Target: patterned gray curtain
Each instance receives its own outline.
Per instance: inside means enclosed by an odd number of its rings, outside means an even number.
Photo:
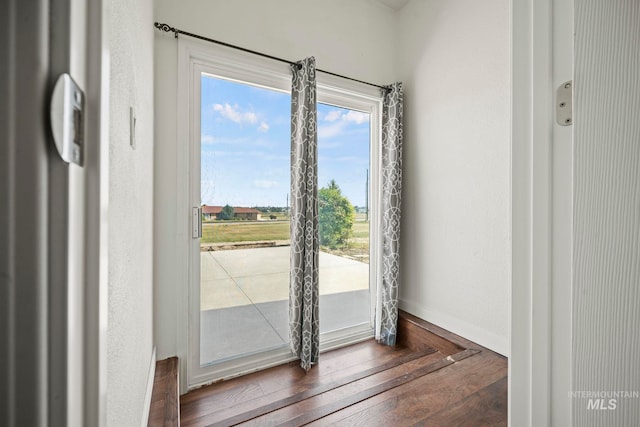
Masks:
[[[403,96],[402,83],[395,83],[383,91],[382,130],[382,196],[381,200],[382,214],[382,233],[381,237],[382,253],[382,276],[378,288],[378,309],[376,315],[376,339],[381,343],[387,345],[395,345],[397,332],[398,306],[399,255],[401,206],[403,119]]]
[[[317,125],[315,59],[310,57],[290,67],[293,73],[291,99],[292,110],[291,119],[291,211],[290,232],[291,236],[290,267],[290,294],[289,299],[290,345],[292,350],[300,359],[301,367],[307,371],[317,362],[319,353],[319,292],[318,269],[319,250],[318,229],[317,160]]]

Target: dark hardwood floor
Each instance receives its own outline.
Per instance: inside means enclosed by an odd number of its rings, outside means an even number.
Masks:
[[[307,374],[294,362],[198,389],[182,396],[180,402],[180,420],[183,427],[206,426],[297,426],[301,425],[330,426],[507,426],[507,359],[467,340],[401,311],[397,346],[393,348],[380,345],[371,340],[322,354],[318,364]]]
[[[156,363],[156,367],[148,423],[148,427],[175,427],[179,426],[179,400],[178,377],[178,357],[172,357],[172,358],[161,360]]]

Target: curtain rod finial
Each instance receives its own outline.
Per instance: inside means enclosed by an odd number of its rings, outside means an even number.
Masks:
[[[175,28],[168,25],[169,24],[155,22],[154,25],[158,30],[166,32],[173,32],[175,38],[178,38],[178,30]]]

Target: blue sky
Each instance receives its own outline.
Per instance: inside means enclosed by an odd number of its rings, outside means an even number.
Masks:
[[[202,203],[211,205],[254,206],[285,206],[290,184],[290,98],[289,94],[232,82],[203,75],[201,82],[201,139],[202,145],[201,168],[201,189]],[[365,206],[365,195],[366,171],[369,167],[369,114],[318,103],[318,125],[319,187],[325,186],[333,178],[355,206]]]

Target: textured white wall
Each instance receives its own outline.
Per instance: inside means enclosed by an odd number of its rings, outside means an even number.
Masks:
[[[179,3],[167,0],[157,0],[155,20],[189,31],[293,60],[314,54],[319,68],[382,84],[402,80],[406,85],[405,190],[404,194],[402,308],[505,354],[508,347],[508,296],[510,265],[510,227],[509,52],[508,0],[475,1],[413,1],[396,13],[374,1],[293,1],[266,2],[257,0],[225,1],[191,0]],[[159,358],[176,355],[177,286],[187,286],[176,274],[177,245],[176,238],[176,44],[172,34],[155,34],[155,130],[156,138],[155,167],[157,171],[154,196],[155,228],[155,338]]]
[[[153,348],[153,257],[153,98],[153,6],[151,0],[114,0],[109,3],[109,7],[110,91],[109,131],[110,135],[109,158],[109,270],[107,354],[107,419],[109,427],[140,426],[146,411],[144,402]],[[129,145],[129,106],[134,107],[137,115],[136,139],[137,145],[135,151]]]
[[[640,46],[640,3],[622,0],[606,1],[578,0],[575,4],[574,181],[573,340],[573,391],[619,391],[640,392],[640,367],[638,363],[640,350],[640,189]],[[588,399],[573,399],[573,424],[577,426],[621,426],[638,425],[640,410],[640,398],[617,398],[615,410],[587,410]],[[604,406],[609,408],[609,398],[605,398]]]
[[[318,68],[381,84],[391,83],[397,78],[395,59],[392,54],[396,48],[393,11],[372,0],[325,0],[321,2],[313,0],[281,0],[277,1],[251,0],[219,1],[205,0],[191,0],[178,2],[170,0],[156,0],[155,20],[187,31],[221,40],[254,50],[293,60],[312,55],[316,57]],[[177,287],[186,287],[185,278],[177,277],[176,264],[179,248],[176,241],[176,109],[177,45],[172,34],[155,34],[155,130],[156,138],[155,167],[157,171],[153,209],[155,216],[155,237],[154,272],[156,284],[155,293],[155,337],[159,359],[176,355]]]
[[[509,0],[504,0],[413,0],[398,13],[398,49],[399,79],[405,82],[405,151],[403,203],[401,308],[503,354],[508,353],[508,313],[510,277],[510,159]]]

